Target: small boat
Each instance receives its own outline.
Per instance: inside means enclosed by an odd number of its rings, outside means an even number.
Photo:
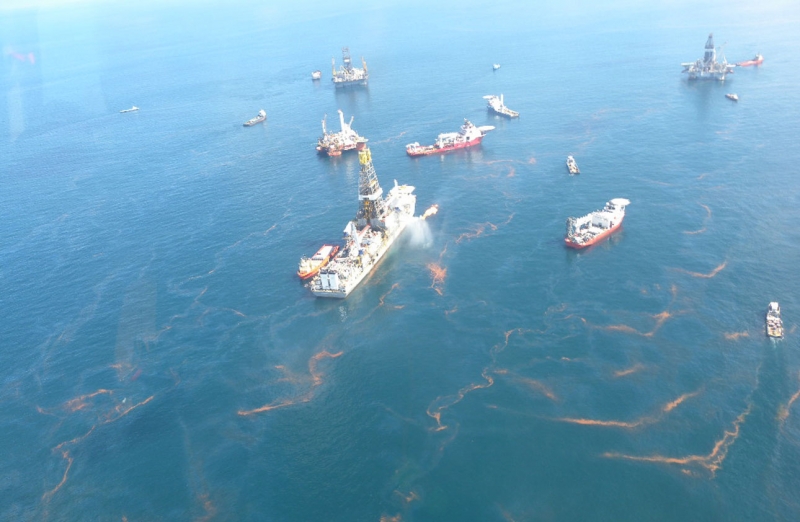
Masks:
[[[305,257],[301,257],[297,274],[301,279],[305,280],[311,278],[317,274],[322,267],[323,267],[338,253],[339,247],[338,245],[323,245],[311,258]]]
[[[260,110],[257,116],[247,121],[242,125],[246,126],[252,126],[258,123],[265,121],[267,117],[266,113],[263,109],[261,110]]]
[[[569,171],[571,175],[581,174],[580,173],[580,171],[575,160],[573,156],[571,156],[571,155],[567,157],[566,164]]]
[[[770,302],[766,316],[766,327],[767,335],[772,338],[783,338],[783,326],[779,304],[776,302]]]
[[[314,80],[320,80],[321,78],[321,74],[322,74],[320,70],[315,70],[317,71],[313,71],[311,75],[313,81]]]
[[[763,61],[763,57],[761,54],[757,53],[754,57],[753,59],[746,61],[742,62],[738,62],[736,65],[740,67],[743,67],[755,65],[758,66],[759,64],[760,66]]]
[[[494,71],[498,70],[501,66],[501,65],[496,63],[494,64],[493,65],[493,71]]]
[[[737,94],[733,93],[727,93],[729,94],[725,94],[725,97],[731,100],[739,102],[738,101],[739,99]]]
[[[119,111],[121,113],[125,113],[134,112],[139,110],[139,108],[135,106],[132,106],[131,108]]]

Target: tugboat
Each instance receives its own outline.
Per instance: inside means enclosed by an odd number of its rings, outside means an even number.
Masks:
[[[498,97],[494,95],[489,95],[482,97],[488,101],[488,109],[500,115],[505,116],[509,118],[514,118],[519,117],[519,112],[507,108],[504,104],[503,93]]]
[[[448,152],[454,150],[478,145],[487,132],[494,130],[495,126],[483,126],[477,127],[468,120],[466,118],[459,132],[445,133],[439,134],[434,144],[429,146],[421,146],[417,141],[406,146],[407,154],[412,157]]]
[[[727,93],[729,94],[725,94],[726,98],[730,99],[730,100],[738,102],[739,99],[737,94],[733,93]]]
[[[680,64],[685,68],[682,72],[687,73],[690,80],[699,79],[706,80],[710,79],[724,81],[727,74],[733,74],[735,65],[728,64],[724,56],[722,62],[717,62],[716,57],[716,50],[714,46],[713,33],[710,34],[706,43],[704,57],[694,62],[688,62]]]
[[[311,73],[312,80],[320,80],[321,78],[321,74],[322,74],[320,70],[316,70]]]
[[[570,155],[571,156],[567,156],[566,163],[566,165],[568,169],[570,174],[573,175],[580,174],[580,171],[574,158]]]
[[[339,249],[338,245],[329,245],[325,244],[310,258],[304,256],[301,258],[297,274],[303,281],[310,278],[317,274],[319,270],[327,264],[331,258],[335,256]]]
[[[595,244],[606,238],[620,228],[625,215],[625,207],[630,204],[629,200],[622,198],[616,198],[607,202],[604,208],[579,218],[571,217],[567,219],[567,229],[565,243],[569,248],[581,249]]]
[[[243,123],[244,126],[252,126],[258,123],[265,121],[267,117],[266,113],[263,109],[261,110],[260,110],[257,116]]]
[[[366,144],[366,140],[359,140],[358,147],[360,168],[358,188],[358,209],[354,220],[349,221],[344,230],[346,244],[341,252],[332,259],[307,285],[312,293],[316,297],[345,298],[372,271],[410,222],[420,218],[414,217],[416,197],[413,193],[414,187],[395,183],[385,199],[373,165],[370,151]]]
[[[783,330],[783,326],[779,304],[776,302],[770,302],[766,316],[766,327],[767,335],[772,338],[783,338],[784,331]]]
[[[318,140],[316,150],[320,153],[325,153],[329,156],[341,156],[343,151],[356,149],[358,141],[367,139],[358,135],[358,133],[351,128],[354,118],[352,115],[349,123],[345,123],[342,110],[338,110],[341,132],[328,132],[326,125],[326,117],[323,118],[322,125],[323,134]]]
[[[762,64],[764,58],[761,54],[757,53],[753,59],[746,61],[742,62],[738,62],[736,65],[740,67],[754,66],[758,66]]]
[[[368,80],[368,71],[366,63],[362,56],[362,68],[356,68],[352,66],[351,59],[348,47],[342,48],[343,60],[343,66],[337,71],[335,65],[335,59],[332,59],[332,80],[336,88],[355,85],[366,85]]]

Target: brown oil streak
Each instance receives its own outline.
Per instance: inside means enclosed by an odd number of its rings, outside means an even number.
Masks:
[[[617,378],[627,376],[640,371],[645,368],[642,364],[638,363],[633,366],[627,369],[619,370],[614,372],[614,377]]]
[[[693,392],[684,394],[679,397],[675,400],[668,403],[661,410],[666,413],[671,411],[687,399],[697,396],[700,392],[700,390]]]
[[[68,478],[68,474],[74,461],[70,454],[68,450],[62,450],[62,456],[67,462],[67,466],[62,477],[61,481],[52,489],[44,493],[41,500],[49,500],[66,482]]]
[[[724,261],[709,273],[707,274],[689,271],[681,268],[674,269],[679,272],[687,274],[693,277],[702,278],[713,278],[721,271],[726,267],[728,261]]]
[[[92,393],[81,396],[66,402],[62,408],[68,411],[73,412],[83,409],[88,406],[86,400],[102,394],[110,394],[114,393],[110,390],[104,389],[100,389]]]
[[[737,340],[741,338],[745,338],[749,337],[749,332],[745,331],[743,332],[724,333],[724,335],[725,339],[730,340]]]
[[[666,464],[687,465],[695,464],[704,467],[710,472],[713,477],[724,461],[727,455],[728,450],[738,437],[740,433],[740,428],[751,411],[751,405],[748,405],[747,409],[739,415],[733,423],[733,428],[725,431],[722,438],[715,443],[711,451],[708,455],[691,455],[684,457],[666,457],[661,455],[641,456],[629,455],[610,452],[604,453],[602,457],[635,461]]]
[[[706,231],[707,229],[706,225],[707,221],[711,218],[712,213],[710,209],[707,205],[700,204],[706,211],[706,218],[704,219],[702,228],[698,230],[692,231],[684,231],[685,234],[693,235],[702,233]]]
[[[787,404],[783,405],[779,408],[778,418],[782,425],[790,414],[790,410],[792,405],[800,396],[800,390],[798,390],[789,400]],[[798,374],[798,378],[800,378],[800,374]]]
[[[394,283],[388,291],[379,298],[379,306],[383,306],[385,302],[385,298],[394,290],[399,287],[399,283]]]
[[[343,351],[333,353],[323,350],[310,358],[308,362],[308,367],[311,380],[311,388],[304,394],[298,397],[268,404],[251,410],[240,410],[236,413],[241,416],[247,416],[274,410],[301,403],[309,402],[314,397],[314,389],[322,383],[323,374],[317,370],[317,365],[320,360],[324,358],[339,358],[343,353]]]

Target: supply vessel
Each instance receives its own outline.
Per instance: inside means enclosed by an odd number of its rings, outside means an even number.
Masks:
[[[568,169],[570,174],[573,175],[580,174],[580,171],[575,160],[573,156],[569,155],[566,160],[566,165]]]
[[[259,111],[258,115],[251,119],[243,123],[244,126],[252,126],[258,123],[265,121],[267,116],[265,111],[263,109]]]
[[[488,101],[487,105],[488,109],[500,115],[510,118],[515,118],[519,116],[519,112],[512,110],[508,108],[504,105],[504,100],[502,93],[499,97],[495,95],[489,95],[482,97]]]
[[[723,56],[722,62],[717,62],[717,52],[714,45],[713,34],[711,32],[705,45],[704,57],[693,62],[688,62],[680,64],[684,67],[683,73],[687,73],[690,80],[698,79],[705,80],[715,80],[724,81],[727,75],[733,73],[735,65],[729,64]]]
[[[614,233],[621,225],[624,219],[626,206],[630,204],[629,200],[622,198],[616,198],[609,201],[602,210],[595,211],[585,216],[577,218],[573,217],[568,218],[566,223],[567,229],[565,243],[569,248],[581,249],[596,244]]]
[[[353,67],[348,47],[342,48],[343,60],[343,66],[337,71],[335,64],[335,59],[332,59],[332,81],[337,88],[342,87],[360,85],[366,85],[369,77],[367,65],[362,56],[362,68]]]
[[[341,131],[337,132],[328,132],[326,125],[326,115],[322,121],[322,126],[323,134],[318,140],[316,150],[320,153],[324,153],[330,156],[341,156],[342,152],[348,150],[355,150],[359,140],[366,140],[351,128],[354,118],[352,115],[349,123],[345,123],[342,110],[338,110]]]
[[[406,145],[407,155],[414,157],[447,152],[458,149],[474,146],[480,144],[487,132],[494,130],[495,126],[483,126],[477,127],[468,120],[466,119],[458,132],[446,133],[439,134],[433,145],[423,146],[417,142]]]
[[[766,316],[766,328],[768,336],[774,338],[783,338],[783,326],[779,304],[776,302],[770,302]]]
[[[339,249],[339,245],[329,245],[325,244],[310,258],[303,256],[300,261],[297,274],[301,279],[305,280],[310,278],[317,274],[319,270],[327,264],[337,253]]]
[[[745,61],[736,63],[737,66],[741,67],[754,66],[758,66],[762,64],[764,57],[759,53],[758,53],[750,60]]]
[[[358,191],[359,208],[354,219],[348,222],[344,230],[345,246],[308,284],[310,290],[316,297],[345,298],[377,265],[409,223],[418,218],[414,217],[416,198],[413,186],[395,184],[385,198],[373,165],[370,151],[365,139],[358,141],[358,150],[360,167]]]

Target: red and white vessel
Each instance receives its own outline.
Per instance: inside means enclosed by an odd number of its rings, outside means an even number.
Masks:
[[[621,227],[624,218],[626,206],[630,204],[629,200],[622,198],[615,198],[606,203],[604,208],[579,218],[571,217],[567,219],[567,231],[565,239],[566,246],[577,249],[581,249],[596,244],[609,236]]]
[[[469,121],[465,119],[461,129],[457,132],[439,134],[434,145],[422,146],[417,142],[406,145],[407,155],[414,157],[447,152],[480,144],[487,132],[494,130],[495,126],[483,126],[477,127]]]
[[[305,257],[301,258],[297,274],[301,279],[305,280],[310,278],[317,274],[321,268],[325,266],[337,253],[339,249],[339,245],[323,245],[311,258]]]
[[[738,62],[736,65],[740,67],[753,66],[753,65],[757,66],[762,64],[763,60],[763,56],[760,54],[756,54],[754,58],[750,60],[741,62]]]

